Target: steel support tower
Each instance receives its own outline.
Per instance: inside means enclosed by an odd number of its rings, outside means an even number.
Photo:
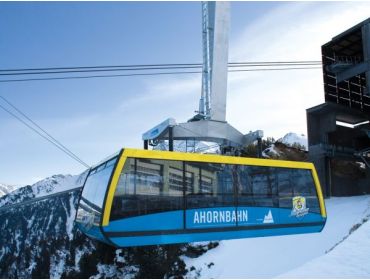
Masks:
[[[203,56],[202,89],[199,104],[199,109],[193,117],[188,122],[182,123],[178,123],[171,117],[143,134],[144,146],[147,150],[149,144],[154,145],[160,141],[169,140],[169,150],[173,150],[173,140],[186,140],[216,142],[222,149],[229,150],[236,152],[244,146],[253,142],[263,137],[263,132],[260,130],[244,135],[236,129],[226,122],[227,77],[228,73],[228,37],[230,25],[230,6],[229,2],[202,2],[202,36]]]

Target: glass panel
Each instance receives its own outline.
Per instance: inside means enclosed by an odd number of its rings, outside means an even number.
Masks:
[[[186,203],[186,228],[206,228],[229,227],[236,226],[237,219],[243,220],[247,220],[247,211],[241,212],[237,212],[235,207],[234,184],[234,179],[237,168],[237,165],[193,162],[187,162],[185,168],[188,178],[194,178],[194,180],[187,180]]]
[[[278,203],[275,200],[277,193],[277,179],[273,168],[269,167],[253,166],[249,166],[249,172],[252,191],[253,192],[254,204],[256,206],[269,207],[274,206],[278,207]]]
[[[195,174],[193,172],[185,171],[185,189],[186,193],[193,193],[194,191],[194,187],[196,183],[195,182]]]
[[[306,207],[309,208],[309,212],[320,213],[319,201],[317,196],[316,187],[312,175],[311,170],[297,169],[277,168],[276,172],[278,180],[279,198],[279,206],[282,208],[293,208],[293,197],[302,197],[305,199]]]
[[[183,210],[183,163],[180,161],[154,160],[150,159],[140,159],[128,158],[121,173],[114,197],[111,215],[111,220],[116,220],[129,217],[169,211]]]
[[[236,187],[238,195],[238,206],[254,206],[255,204],[254,199],[254,195],[252,185],[252,179],[249,173],[250,171],[249,167],[247,166],[238,166],[237,179],[236,183]]]
[[[232,171],[233,165],[204,163],[187,163],[185,168],[186,172],[186,197],[187,209],[219,207],[228,206],[234,206],[233,178]]]
[[[92,175],[88,177],[85,185],[86,191],[86,195],[83,191],[82,196],[82,197],[94,205],[100,208],[102,208],[107,187],[110,178],[112,173],[113,165],[109,166],[111,167],[105,168],[100,170],[100,172],[98,168],[97,172]]]
[[[279,203],[279,208],[292,208],[292,197],[294,196],[293,189],[291,181],[291,169],[283,168],[277,168],[276,171],[277,176],[278,180]]]
[[[297,169],[292,171],[292,179],[295,183],[293,188],[294,190],[294,196],[301,196],[305,198],[306,202],[306,206],[309,210],[309,212],[320,213],[319,200],[318,202],[317,194],[313,178],[310,170],[301,170]]]
[[[313,179],[311,175],[311,171],[309,170],[296,169],[291,171],[291,178],[293,182],[294,180],[294,186],[293,188],[294,192],[294,196],[309,196],[316,195],[316,191]]]
[[[82,193],[79,207],[77,215],[77,221],[85,224],[87,223],[91,224],[98,226],[100,222],[103,204],[104,204],[104,200],[109,181],[111,177],[112,173],[117,157],[111,160],[112,164],[107,167],[105,163],[96,168],[91,171],[87,179]]]

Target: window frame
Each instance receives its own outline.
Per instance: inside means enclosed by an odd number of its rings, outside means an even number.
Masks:
[[[232,164],[244,166],[263,166],[277,168],[300,169],[305,169],[309,170],[313,181],[313,186],[315,189],[315,200],[318,201],[318,208],[322,217],[326,218],[326,211],[322,193],[322,191],[316,170],[313,164],[308,162],[299,162],[276,160],[236,157],[209,155],[204,155],[184,153],[160,151],[145,150],[129,149],[124,149],[120,161],[119,168],[121,170],[127,158],[148,159],[160,159],[168,161],[196,162],[204,162],[228,164]],[[112,205],[115,188],[116,187],[120,171],[116,171],[116,172],[112,187],[109,191],[109,196],[110,200],[105,210],[104,225],[108,225],[110,218],[110,212]],[[190,185],[185,182],[192,177],[185,174],[184,179],[184,194],[189,191],[188,185]]]

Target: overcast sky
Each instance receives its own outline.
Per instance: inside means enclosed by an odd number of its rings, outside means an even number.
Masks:
[[[179,63],[200,63],[202,58],[201,33],[201,2],[106,2],[0,2],[0,69],[75,66]],[[8,99],[89,164],[93,164],[124,147],[142,147],[141,134],[171,116],[179,122],[187,121],[198,107],[201,85],[201,75],[196,75],[137,77],[7,83],[0,83],[0,94]],[[339,33],[368,18],[370,14],[370,2],[231,2],[230,62],[259,61],[321,60],[321,46]],[[324,102],[321,69],[312,70],[230,73],[228,82],[227,121],[242,132],[259,129],[264,130],[265,136],[281,137],[290,131],[306,134],[306,109]],[[0,109],[0,182],[8,184],[31,184],[52,174],[79,174],[84,168]]]

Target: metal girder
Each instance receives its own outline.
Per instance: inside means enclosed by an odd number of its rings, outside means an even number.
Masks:
[[[147,149],[150,142],[155,145],[158,141],[169,140],[170,146],[174,140],[190,140],[214,142],[224,147],[232,147],[237,150],[263,137],[263,131],[250,132],[246,136],[226,122],[226,108],[227,86],[228,62],[228,37],[230,21],[230,2],[202,2],[202,20],[203,62],[202,89],[199,105],[199,111],[188,122],[177,124],[174,119],[168,119],[150,130],[143,134],[144,146]]]
[[[142,135],[144,140],[186,140],[192,140],[214,142],[223,145],[238,147],[248,145],[263,137],[263,130],[258,130],[244,135],[235,128],[226,122],[220,122],[208,120],[203,120],[176,124],[171,126],[165,126],[163,130],[162,129],[158,130],[158,126],[169,124],[168,119]],[[170,134],[170,128],[172,128],[172,137]],[[172,123],[177,123],[172,118]]]
[[[361,159],[369,169],[370,167],[370,148],[369,148],[362,150],[355,153],[355,156],[362,158]]]
[[[337,83],[339,83],[345,80],[347,80],[355,76],[365,72],[369,71],[370,67],[370,63],[368,62],[363,62],[354,65],[345,70],[341,72],[337,73]]]
[[[199,114],[210,120],[222,121],[226,121],[226,107],[227,85],[228,63],[228,37],[230,21],[230,6],[229,2],[202,2],[202,22],[203,56],[202,90],[199,105]]]
[[[370,42],[369,44],[370,36],[370,23],[368,23],[361,27],[362,39],[362,44],[364,61],[369,61],[370,57]],[[368,66],[365,73],[366,77],[366,90],[365,94],[368,95],[370,95],[370,69],[369,64]]]
[[[172,118],[169,118],[164,121],[146,132],[142,134],[142,140],[152,140],[157,138],[161,138],[162,135],[166,133],[167,133],[169,127],[172,127],[176,125],[176,121]]]

